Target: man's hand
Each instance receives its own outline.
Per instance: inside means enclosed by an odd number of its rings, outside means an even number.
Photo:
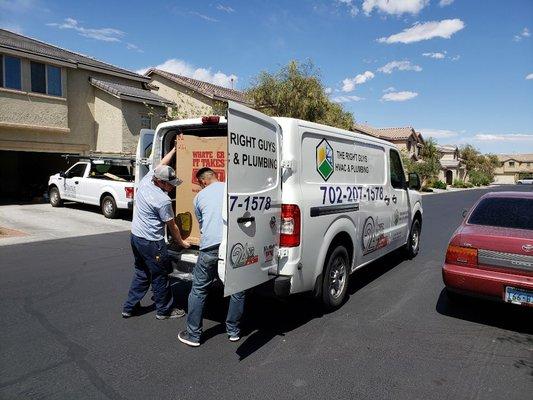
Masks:
[[[189,242],[182,239],[180,232],[178,228],[174,219],[171,220],[166,222],[166,224],[173,239],[177,242],[179,246],[186,249],[190,247],[191,246]]]

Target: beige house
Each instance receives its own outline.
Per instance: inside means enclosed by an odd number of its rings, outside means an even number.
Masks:
[[[424,141],[422,135],[411,127],[387,128],[375,128],[368,125],[356,123],[354,126],[354,131],[376,137],[394,143],[399,150],[408,154],[413,161],[416,161],[420,159],[420,151],[424,144]]]
[[[459,156],[459,150],[457,146],[453,145],[436,145],[437,149],[440,155],[440,159],[441,169],[439,173],[438,179],[444,182],[448,185],[452,185],[455,179],[464,181],[466,176],[466,166]]]
[[[150,87],[153,93],[163,97],[168,100],[176,104],[176,108],[170,109],[170,118],[189,118],[212,114],[220,113],[222,102],[230,100],[249,106],[254,105],[248,100],[243,92],[187,77],[156,69],[150,69],[145,74],[150,80]]]
[[[495,176],[494,183],[505,184],[515,184],[517,180],[529,177],[533,178],[533,154],[514,154],[510,155],[497,155],[501,165],[495,170]]]
[[[49,175],[64,167],[64,160],[59,156],[64,153],[85,154],[92,151],[132,154],[135,149],[140,128],[153,128],[166,117],[167,107],[174,103],[146,89],[150,79],[145,76],[24,36],[0,28],[0,182],[0,199],[15,195],[21,191],[19,187],[20,175],[24,177],[41,190]]]

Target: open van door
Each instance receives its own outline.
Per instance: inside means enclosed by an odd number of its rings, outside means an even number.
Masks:
[[[224,295],[227,296],[258,285],[273,278],[277,272],[278,254],[281,219],[281,156],[282,134],[281,129],[275,120],[261,113],[236,103],[229,102],[227,111],[228,137],[227,194],[225,208],[226,220],[220,254],[221,262],[220,267],[224,266]]]
[[[155,130],[149,129],[141,129],[138,143],[136,152],[135,175],[135,188],[137,188],[139,183],[145,175],[149,172],[152,158],[152,149],[155,132]]]

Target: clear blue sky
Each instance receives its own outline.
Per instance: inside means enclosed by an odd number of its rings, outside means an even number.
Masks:
[[[331,89],[331,97],[353,112],[357,120],[378,127],[410,125],[443,143],[472,143],[484,152],[533,152],[533,0],[402,0],[216,1],[89,1],[0,0],[0,26],[66,48],[133,70],[164,64],[170,70],[230,86],[232,77],[237,88],[247,88],[252,77],[262,70],[273,70],[293,59],[302,60],[311,59],[320,70],[325,86]]]

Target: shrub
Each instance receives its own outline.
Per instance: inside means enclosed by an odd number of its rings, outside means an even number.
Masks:
[[[425,186],[421,188],[421,191],[424,192],[434,192],[432,191],[434,190],[429,187]]]
[[[475,186],[485,186],[490,184],[492,180],[491,180],[490,176],[486,173],[478,170],[474,170],[469,173],[469,175],[470,183]]]
[[[458,179],[455,179],[453,182],[452,186],[456,188],[464,188],[465,186],[465,182],[462,181]]]
[[[446,189],[447,187],[447,185],[442,181],[438,180],[433,183],[432,187],[438,189]]]
[[[463,184],[465,188],[471,188],[475,186],[471,183],[469,182],[464,182]]]

